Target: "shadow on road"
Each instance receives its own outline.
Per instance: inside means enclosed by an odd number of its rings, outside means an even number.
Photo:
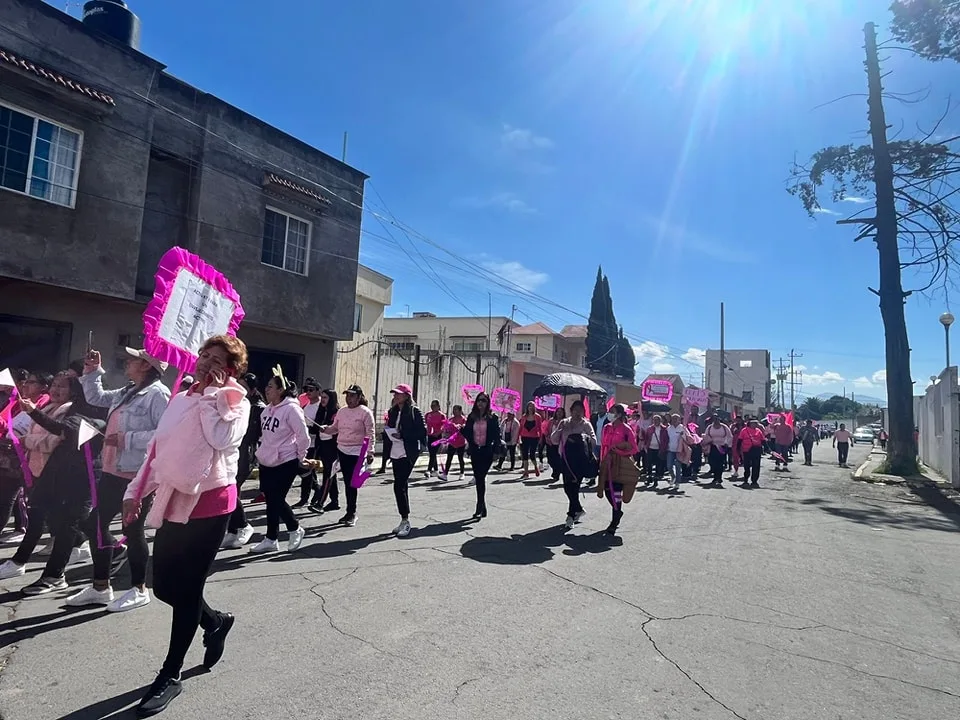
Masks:
[[[960,505],[957,501],[945,494],[941,488],[928,483],[908,485],[902,495],[892,497],[886,500],[878,497],[878,502],[884,502],[891,505],[891,510],[876,505],[852,507],[838,505],[821,498],[809,498],[801,500],[781,500],[784,502],[817,508],[828,514],[868,526],[887,526],[908,529],[919,529],[954,532],[960,529]],[[939,515],[920,515],[915,513],[905,514],[894,508],[903,507],[920,509],[925,506],[934,509]]]
[[[571,534],[561,525],[538,530],[525,534],[515,534],[509,538],[495,537],[474,537],[464,543],[461,548],[461,555],[466,558],[485,563],[509,565],[526,565],[541,564],[552,559],[555,554],[553,548],[565,547],[562,554],[575,556],[589,553],[594,554],[608,551],[622,544],[622,539],[602,532],[586,535]]]
[[[111,698],[105,699],[60,717],[56,720],[118,720],[137,717],[135,711],[135,704],[141,699],[148,689],[150,685],[144,685]],[[208,672],[201,666],[197,666],[182,673],[181,680],[186,680]]]
[[[60,630],[104,617],[107,613],[102,608],[93,612],[81,609],[65,608],[61,611],[30,617],[23,617],[17,618],[5,624],[4,629],[12,632],[5,632],[0,639],[0,648],[15,644],[48,632]],[[18,593],[18,597],[24,597]]]

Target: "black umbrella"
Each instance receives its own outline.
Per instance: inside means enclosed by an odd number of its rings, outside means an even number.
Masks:
[[[582,395],[600,397],[606,397],[607,391],[601,386],[584,376],[572,373],[556,373],[545,377],[540,384],[533,392],[533,397],[540,397],[558,394],[563,396],[570,395]]]

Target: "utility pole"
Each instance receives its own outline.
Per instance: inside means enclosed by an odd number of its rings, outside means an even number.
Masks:
[[[796,410],[795,397],[795,384],[796,386],[795,378],[794,359],[803,357],[802,354],[798,354],[792,348],[789,355],[790,363],[790,406],[791,410]]]
[[[781,408],[785,407],[785,383],[787,376],[785,370],[783,357],[779,358],[779,367],[777,375],[778,397],[778,404]]]
[[[488,333],[487,337],[486,348],[488,351],[491,349],[492,323],[492,293],[488,292]]]
[[[724,392],[725,388],[725,332],[724,309],[724,304],[722,301],[720,304],[720,378],[719,383],[720,405],[721,412],[725,406]]]
[[[506,339],[507,341],[507,351],[508,365],[506,387],[510,388],[509,365],[509,359],[513,353],[512,342],[512,326],[514,321],[514,317],[517,307],[514,303],[511,308],[510,322],[507,327]]]

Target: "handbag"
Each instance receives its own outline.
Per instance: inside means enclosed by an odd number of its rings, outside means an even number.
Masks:
[[[611,482],[622,486],[622,501],[625,505],[632,500],[639,482],[641,471],[631,457],[623,456],[611,452],[603,465],[603,471],[601,481],[605,485]]]

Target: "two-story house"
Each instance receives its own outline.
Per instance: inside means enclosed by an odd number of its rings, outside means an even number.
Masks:
[[[83,355],[90,332],[100,350],[111,355],[117,347],[142,343],[142,311],[153,292],[156,263],[175,244],[195,252],[226,275],[239,293],[247,315],[238,334],[249,345],[251,370],[266,378],[278,362],[293,379],[313,375],[326,384],[334,380],[336,340],[353,338],[356,316],[355,293],[364,174],[247,113],[170,75],[163,64],[137,50],[138,35],[122,4],[97,5],[98,12],[81,21],[40,0],[6,0],[0,4],[0,365],[54,370]]]

